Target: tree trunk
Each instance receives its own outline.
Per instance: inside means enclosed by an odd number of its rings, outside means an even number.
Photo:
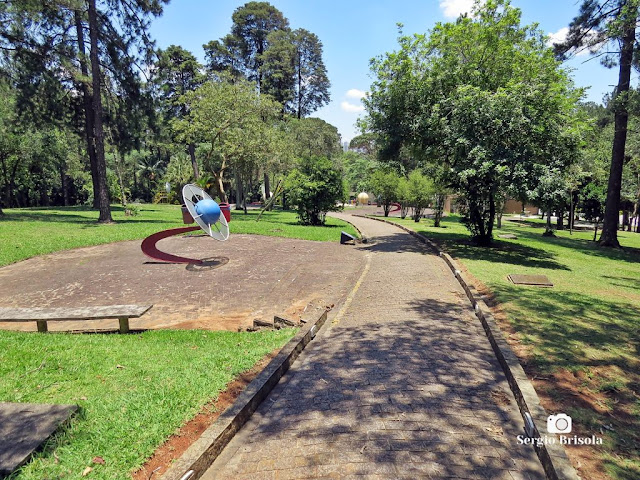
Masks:
[[[551,224],[551,209],[549,209],[546,213],[547,217],[546,224],[545,233],[544,231],[543,236],[553,236],[553,230]]]
[[[64,165],[60,165],[61,186],[63,197],[63,204],[65,207],[69,205],[69,201],[68,188],[66,170]]]
[[[494,197],[491,193],[489,203],[490,212],[489,221],[487,227],[486,235],[487,239],[487,245],[491,244],[493,229],[493,225],[495,220],[496,214],[496,206]]]
[[[96,169],[98,188],[98,207],[100,212],[98,221],[104,223],[111,223],[112,221],[107,183],[106,161],[104,147],[103,114],[101,92],[101,81],[98,46],[98,23],[96,7],[96,0],[88,0],[88,12],[91,50],[90,54],[92,81],[92,105],[94,125],[94,139],[96,159]]]
[[[301,120],[302,114],[302,84],[303,82],[301,69],[302,69],[301,63],[302,64],[301,54],[298,52],[298,61],[297,72],[298,80],[297,91],[297,118]]]
[[[570,197],[569,221],[569,225],[570,235],[572,235],[573,231],[574,222],[575,216],[575,205],[573,196],[573,192],[571,192]]]
[[[218,174],[214,174],[216,182],[217,182],[217,188],[220,199],[221,202],[226,203],[228,202],[228,198],[226,193],[224,189],[223,179],[224,171],[220,171]]]
[[[84,30],[82,22],[81,12],[77,10],[74,12],[75,18],[78,46],[78,58],[83,79],[79,83],[80,90],[82,94],[83,101],[85,137],[87,146],[87,153],[89,157],[90,166],[93,188],[93,207],[98,208],[99,189],[97,167],[94,140],[94,132],[92,102],[88,86],[86,80],[89,76],[86,58],[86,54],[84,34]]]
[[[564,204],[561,208],[559,207],[558,209],[556,226],[557,230],[563,230],[564,228]]]
[[[434,219],[434,227],[440,227],[440,225],[443,213],[446,196],[443,194],[436,194],[436,199]]]
[[[11,193],[9,175],[6,163],[6,159],[3,155],[1,159],[1,164],[3,171],[3,175],[5,183],[4,186],[4,204],[5,208],[11,208]]]
[[[608,183],[607,196],[602,230],[600,238],[600,246],[620,247],[617,235],[619,216],[619,204],[627,134],[628,114],[628,93],[630,86],[631,69],[634,53],[636,22],[638,7],[628,6],[631,11],[623,20],[623,31],[619,65],[619,78],[616,95],[613,101],[615,108],[615,129],[612,152],[612,158]]]
[[[195,144],[191,142],[188,146],[188,151],[191,161],[194,174],[194,179],[197,180],[199,179],[199,169],[195,153]]]
[[[270,187],[270,180],[268,175],[265,171],[263,175],[264,183],[264,187],[265,193],[264,195],[265,199],[265,203],[268,201],[271,196]]]
[[[118,156],[118,151],[114,152],[114,156],[116,159],[117,164],[116,165],[116,169],[118,177],[121,195],[121,202],[122,206],[126,208],[127,204],[127,201],[124,186],[123,173],[122,171],[124,163],[124,155]]]
[[[235,210],[242,210],[244,202],[244,195],[242,179],[238,171],[236,171],[235,174],[236,196],[236,205]]]

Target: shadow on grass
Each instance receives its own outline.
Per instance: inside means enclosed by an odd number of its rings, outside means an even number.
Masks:
[[[25,209],[19,212],[5,212],[4,216],[0,217],[0,221],[31,222],[68,223],[82,224],[89,228],[103,225],[97,222],[99,211],[86,207],[74,207],[70,208],[64,213],[59,213],[61,207],[53,208],[42,208]],[[133,217],[127,217],[126,220],[119,220],[114,223],[141,224],[170,224],[171,220],[153,219],[145,219]],[[123,207],[112,207],[112,212],[123,212]],[[86,212],[95,213],[95,218],[89,217],[79,212]],[[181,223],[181,220],[177,215],[175,220],[176,224]]]
[[[613,276],[603,275],[602,277],[613,281],[610,282],[611,285],[619,286],[621,287],[635,289],[640,289],[640,279],[636,278],[627,277]]]
[[[512,231],[522,238],[556,245],[584,253],[583,254],[634,263],[640,262],[640,248],[630,247],[624,247],[620,249],[600,247],[598,243],[588,239],[572,237],[563,237],[559,236],[553,237],[542,237],[541,233],[534,231],[517,229]]]
[[[614,477],[618,480],[638,480],[640,477],[640,468],[635,468],[631,466],[625,466],[618,463],[611,459],[606,459],[604,463],[606,469],[612,473]]]
[[[637,320],[640,316],[640,308],[628,303],[614,302],[598,299],[595,303],[593,297],[572,292],[564,292],[551,289],[537,289],[530,287],[518,287],[506,284],[495,287],[490,286],[496,293],[497,300],[504,303],[509,302],[513,304],[516,310],[535,312],[540,320],[536,321],[528,317],[514,316],[513,323],[516,330],[524,336],[539,339],[535,346],[541,354],[534,360],[537,366],[543,369],[562,367],[572,370],[585,366],[606,366],[615,365],[627,372],[632,371],[640,375],[640,368],[627,359],[640,355],[640,332],[637,325]],[[593,352],[584,352],[585,345],[602,353],[594,357]],[[625,349],[628,355],[622,354]]]
[[[533,268],[541,268],[557,270],[570,270],[570,268],[556,260],[555,255],[542,249],[520,244],[495,240],[491,247],[480,247],[473,245],[468,234],[457,233],[450,231],[442,231],[424,230],[417,224],[416,231],[439,244],[449,253],[453,256],[462,259],[482,260],[494,263],[504,263]]]

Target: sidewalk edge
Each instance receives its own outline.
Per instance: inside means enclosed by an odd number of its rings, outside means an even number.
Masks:
[[[160,479],[165,480],[196,480],[205,472],[234,436],[247,421],[271,391],[294,362],[305,347],[315,336],[327,319],[327,312],[325,311],[317,319],[306,324],[282,349],[278,354],[252,382],[247,387],[240,395],[196,441],[175,461],[171,467]]]
[[[367,215],[362,217],[393,225],[412,235],[419,241],[427,245],[445,261],[464,290],[474,309],[476,315],[481,322],[497,358],[505,374],[524,421],[526,412],[532,417],[534,424],[534,437],[542,437],[537,425],[546,425],[547,415],[531,382],[526,375],[517,357],[506,341],[489,308],[479,294],[473,284],[458,266],[457,262],[447,253],[441,250],[437,244],[423,235],[404,226],[384,219]],[[579,480],[580,478],[572,465],[562,445],[557,443],[553,444],[534,445],[537,455],[549,480]]]

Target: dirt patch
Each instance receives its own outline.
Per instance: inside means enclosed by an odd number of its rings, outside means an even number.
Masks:
[[[234,402],[247,386],[266,366],[280,351],[274,350],[251,369],[243,373],[227,385],[226,389],[220,393],[217,399],[205,405],[197,415],[185,424],[162,444],[146,462],[143,466],[132,475],[133,480],[144,480],[157,479],[168,470],[172,463],[184,453],[220,415]]]
[[[140,250],[140,241],[131,241],[65,251],[38,257],[0,268],[0,307],[79,307],[120,304],[154,304],[153,308],[140,319],[130,319],[131,329],[181,328],[186,329],[236,330],[250,326],[255,318],[273,322],[273,315],[299,315],[301,309],[310,304],[338,304],[346,297],[365,265],[364,253],[356,248],[335,243],[235,234],[226,242],[217,242],[206,236],[170,237],[159,242],[159,247],[166,252],[187,257],[216,259],[215,268],[194,267],[181,264],[151,262]],[[116,328],[118,320],[86,322],[49,322],[49,331]],[[36,330],[35,322],[27,323],[0,323],[0,329]]]

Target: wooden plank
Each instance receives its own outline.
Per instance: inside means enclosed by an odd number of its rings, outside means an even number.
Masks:
[[[21,403],[0,403],[0,478],[7,476],[27,461],[36,449],[41,445],[63,424],[79,409],[76,405],[56,405]]]
[[[120,317],[119,320],[119,327],[120,333],[128,333],[129,331],[129,319],[126,317]]]
[[[546,275],[527,275],[511,274],[507,277],[511,282],[517,285],[525,285],[538,286],[553,287],[553,284]]]
[[[112,306],[100,306],[77,308],[16,308],[0,307],[0,322],[47,321],[63,321],[92,320],[116,318],[126,317],[127,318],[138,318],[147,312],[154,305],[114,305]]]

